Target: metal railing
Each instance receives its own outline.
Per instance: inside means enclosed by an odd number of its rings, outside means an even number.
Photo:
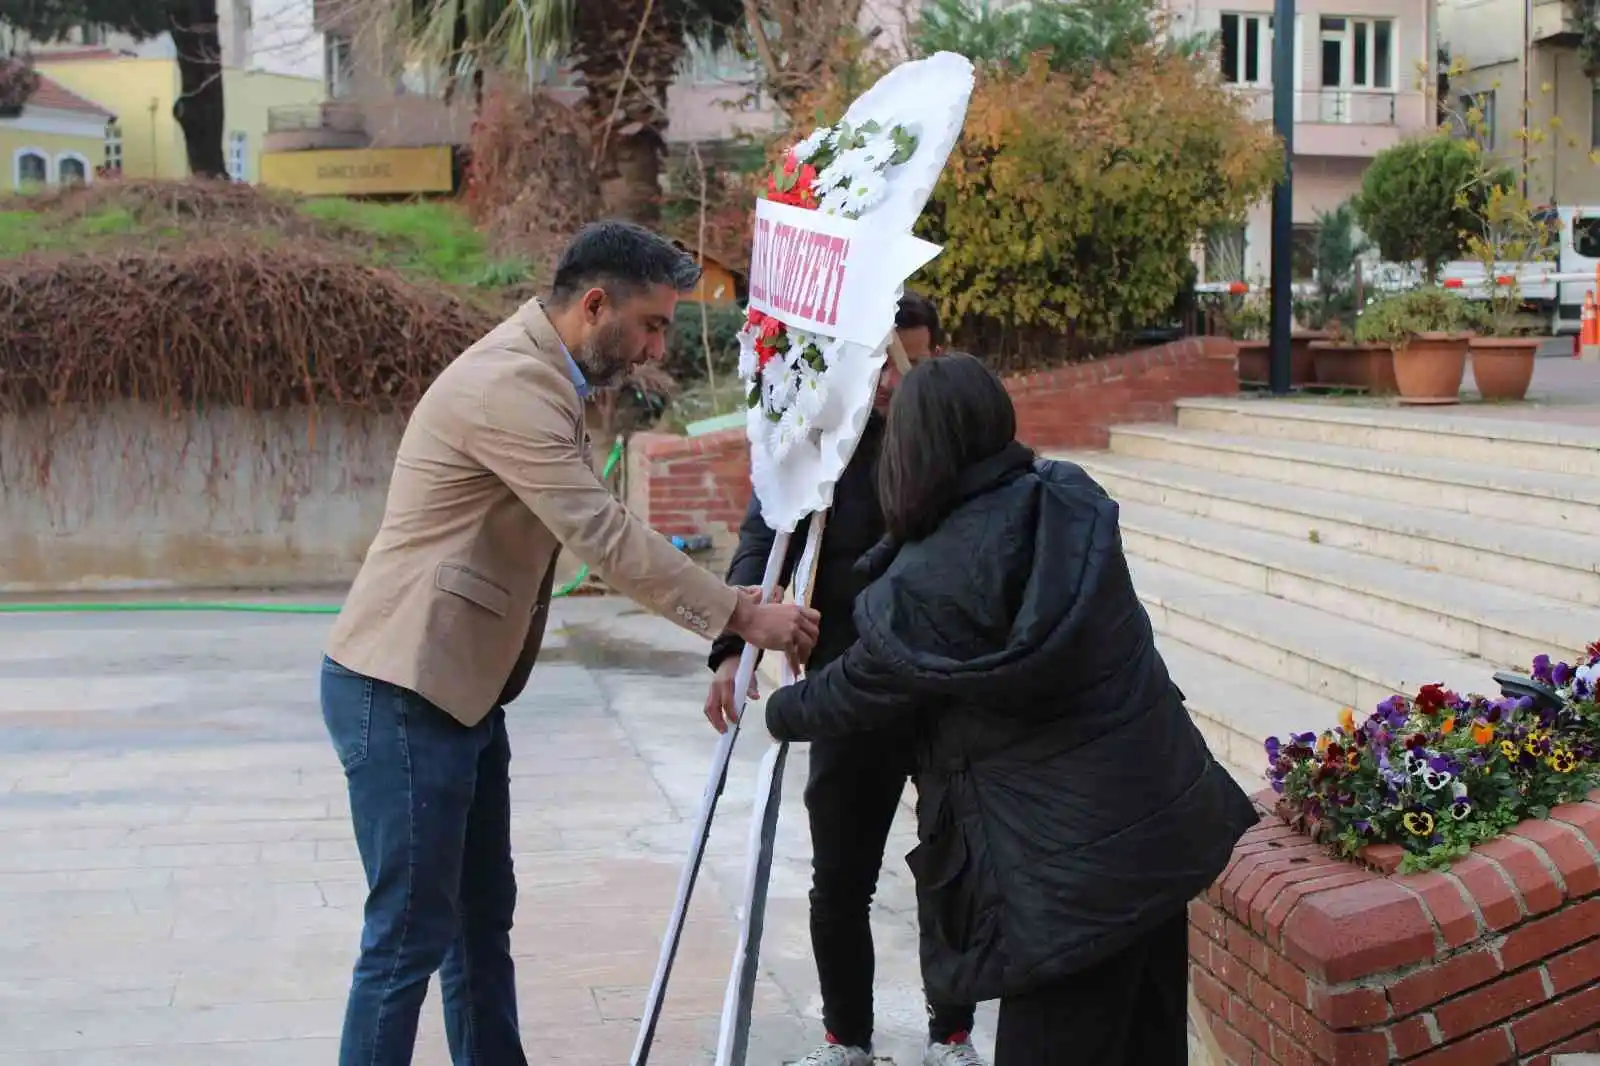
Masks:
[[[365,129],[365,118],[360,108],[346,103],[327,102],[320,104],[272,107],[267,110],[268,133],[323,130],[348,133],[363,133]]]
[[[1296,91],[1294,116],[1296,122],[1313,124],[1393,126],[1397,124],[1397,94],[1393,92],[1329,88],[1320,90]],[[1250,118],[1259,121],[1272,121],[1274,92],[1270,89],[1243,88],[1238,91],[1249,100]]]

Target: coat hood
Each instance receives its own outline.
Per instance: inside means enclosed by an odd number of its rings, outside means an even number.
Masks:
[[[1068,462],[1040,460],[1018,443],[965,472],[957,505],[934,532],[922,540],[902,545],[885,540],[863,557],[859,566],[877,578],[856,604],[856,625],[864,643],[921,687],[942,690],[981,687],[995,695],[999,689],[1030,688],[1060,674],[1059,656],[1081,652],[1085,628],[1092,624],[1110,636],[1121,620],[1096,616],[1102,583],[1110,576],[1126,587],[1126,565],[1121,552],[1117,504],[1080,468]],[[929,627],[928,617],[948,617],[953,609],[967,627]]]

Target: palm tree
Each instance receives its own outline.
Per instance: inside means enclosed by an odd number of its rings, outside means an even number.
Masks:
[[[592,124],[602,201],[608,215],[653,224],[659,217],[660,185],[666,145],[666,95],[693,38],[718,47],[745,17],[741,0],[396,0],[402,38],[416,58],[458,75],[490,69],[525,70],[541,63],[566,62],[582,76],[584,93],[579,107]]]

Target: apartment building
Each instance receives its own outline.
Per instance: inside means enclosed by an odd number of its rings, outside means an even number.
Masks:
[[[1592,156],[1600,147],[1600,72],[1585,71],[1580,48],[1584,18],[1600,17],[1592,5],[1581,0],[1439,0],[1439,32],[1453,62],[1466,65],[1465,73],[1451,80],[1447,106],[1459,113],[1477,107],[1488,129],[1480,131],[1490,149],[1513,165],[1527,160],[1528,195],[1537,203],[1591,207],[1600,205],[1600,166]],[[1526,143],[1522,131],[1541,131],[1543,143]]]
[[[1294,201],[1297,276],[1308,280],[1318,213],[1333,209],[1358,191],[1365,168],[1379,151],[1434,127],[1435,115],[1429,82],[1435,35],[1432,0],[1299,0],[1293,33]],[[1272,0],[1170,0],[1173,33],[1214,35],[1222,79],[1246,99],[1250,114],[1266,122],[1274,116],[1273,60],[1274,24]],[[1255,207],[1242,225],[1207,234],[1203,270],[1208,281],[1265,278],[1270,267],[1270,203]]]

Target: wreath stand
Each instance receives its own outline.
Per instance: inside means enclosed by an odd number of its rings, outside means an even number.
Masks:
[[[723,1009],[716,1062],[720,1066],[743,1066],[746,1057],[759,954],[788,743],[774,742],[764,757],[759,771],[757,809],[753,812],[745,894],[740,910],[743,920]],[[720,739],[704,791],[686,864],[680,876],[676,897],[630,1062],[631,1066],[647,1064],[694,889],[704,857],[716,807],[726,784],[727,770],[743,722],[750,686],[761,651],[747,643],[742,652],[735,678],[736,720]],[[795,569],[793,600],[806,605],[810,603],[828,511],[813,512],[802,552]],[[792,539],[789,533],[776,534],[763,572],[762,602],[773,600]],[[897,336],[891,336],[887,353],[902,376],[910,370],[910,361]],[[793,681],[786,659],[782,667],[785,685]]]

